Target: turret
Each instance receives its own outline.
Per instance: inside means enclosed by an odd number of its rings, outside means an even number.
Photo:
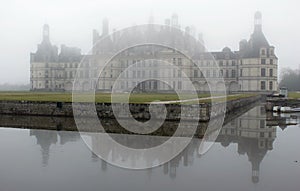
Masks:
[[[108,35],[109,33],[109,23],[107,18],[105,18],[104,20],[103,18],[102,29],[102,36]]]
[[[49,25],[47,24],[46,23],[43,27],[43,42],[46,43],[50,43]]]
[[[261,32],[262,30],[262,16],[261,12],[257,11],[255,14],[254,19],[254,31],[257,32]]]

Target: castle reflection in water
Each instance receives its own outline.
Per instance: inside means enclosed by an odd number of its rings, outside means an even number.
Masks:
[[[248,170],[252,172],[252,182],[257,183],[259,179],[260,164],[264,158],[267,152],[273,149],[273,143],[276,137],[276,126],[266,126],[266,116],[264,106],[258,106],[251,109],[241,116],[231,121],[222,128],[216,142],[221,144],[223,147],[227,147],[232,144],[237,144],[237,151],[239,155],[247,155],[248,159],[253,168]],[[47,167],[49,160],[49,155],[52,144],[58,144],[63,145],[68,142],[79,141],[80,137],[79,133],[71,133],[63,131],[46,131],[30,129],[30,135],[36,137],[37,143],[41,148],[43,165]],[[187,148],[184,150],[177,156],[169,162],[164,164],[162,168],[164,174],[168,175],[172,178],[176,177],[178,167],[183,166],[192,166],[195,158],[202,158],[198,151],[200,143],[199,139],[193,139]],[[125,158],[135,163],[135,157],[121,152],[111,144],[111,146],[105,145],[106,153],[114,159],[111,160],[116,160]],[[156,144],[157,138],[148,136],[150,137],[141,136],[137,144],[141,144],[143,148],[150,147]],[[130,135],[117,135],[112,135],[114,139],[127,145],[132,145]],[[93,153],[90,154],[93,162],[101,162],[102,171],[106,171],[111,166],[104,161],[100,159]],[[102,148],[103,144],[99,139],[91,137],[93,149]],[[143,160],[150,162],[155,159],[155,155],[154,158],[149,158],[145,157]],[[147,169],[148,173],[151,175],[152,169]]]

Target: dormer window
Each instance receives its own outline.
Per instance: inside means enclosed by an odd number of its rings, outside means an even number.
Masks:
[[[262,49],[261,51],[261,55],[264,55],[262,56],[266,55],[266,53],[265,49]]]
[[[274,54],[274,50],[272,49],[270,49],[270,55],[273,56]]]

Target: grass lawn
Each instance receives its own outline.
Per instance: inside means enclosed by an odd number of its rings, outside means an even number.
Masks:
[[[297,99],[299,99],[300,97],[300,92],[288,92],[288,98]]]
[[[72,102],[72,93],[56,92],[0,92],[0,100],[9,101],[43,101],[64,102]],[[165,101],[180,100],[176,94],[160,93],[162,94],[154,93],[132,93],[129,99],[131,103],[145,103],[155,101]],[[111,95],[108,93],[96,93],[95,98],[96,102],[101,103],[111,103]],[[237,99],[252,96],[256,94],[240,94],[227,97],[228,100]],[[116,94],[116,102],[123,102],[124,98],[124,94]],[[199,94],[198,97],[201,98],[208,98],[211,94]],[[185,94],[183,99],[190,99],[194,98],[192,95]],[[198,102],[210,102],[210,99],[206,99],[205,100],[201,100]],[[225,98],[220,98],[215,101],[225,101]],[[82,100],[86,100],[83,96]],[[193,101],[190,103],[194,103],[197,101]]]

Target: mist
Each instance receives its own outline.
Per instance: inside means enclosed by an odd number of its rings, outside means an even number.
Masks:
[[[173,13],[179,14],[179,22],[182,28],[193,25],[197,29],[197,33],[203,33],[204,42],[208,51],[220,51],[223,47],[228,46],[233,50],[237,50],[239,41],[243,39],[249,39],[250,35],[253,31],[253,18],[255,11],[260,10],[263,15],[263,31],[270,44],[275,46],[275,52],[279,59],[279,68],[287,67],[294,68],[298,68],[300,64],[298,60],[300,48],[298,45],[300,41],[298,37],[300,30],[299,22],[300,14],[298,10],[298,1],[294,0],[284,1],[276,1],[268,0],[264,1],[256,0],[228,0],[224,1],[214,0],[195,1],[191,0],[181,1],[167,0],[163,1],[153,0],[137,1],[119,1],[115,0],[105,1],[90,0],[86,1],[80,0],[76,1],[70,0],[54,0],[50,1],[42,0],[31,0],[23,1],[12,0],[1,2],[0,11],[0,24],[1,28],[0,37],[0,48],[1,52],[0,57],[0,84],[29,84],[30,64],[30,52],[35,52],[37,48],[37,44],[41,42],[42,38],[42,27],[46,22],[50,27],[50,37],[51,43],[59,47],[63,44],[80,48],[83,54],[88,53],[92,46],[92,29],[101,30],[102,19],[106,17],[110,23],[110,33],[114,27],[117,30],[137,24],[143,24],[147,23],[150,15],[154,16],[154,23],[163,24],[165,18],[170,18]]]

